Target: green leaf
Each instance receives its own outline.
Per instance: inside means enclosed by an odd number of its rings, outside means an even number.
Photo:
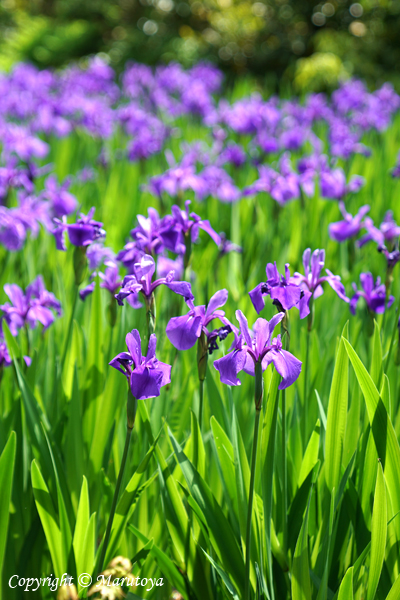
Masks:
[[[400,511],[400,481],[398,475],[400,468],[400,447],[394,429],[383,402],[376,387],[361,361],[349,342],[344,338],[345,346],[352,364],[365,399],[368,415],[378,455],[381,460],[383,465],[386,483],[388,487],[392,505],[392,509],[394,513]]]
[[[300,488],[302,484],[313,469],[318,460],[319,447],[320,435],[320,423],[319,419],[318,419],[306,449],[303,459],[299,475],[298,482],[298,487]]]
[[[206,482],[200,476],[186,456],[170,430],[169,433],[170,439],[190,492],[194,499],[197,503],[202,513],[209,532],[210,539],[223,568],[232,576],[234,583],[239,590],[243,590],[244,586],[244,566],[243,557],[228,521]]]
[[[347,571],[341,583],[338,594],[337,600],[353,600],[353,572],[354,568],[350,567]]]
[[[87,480],[85,476],[83,479],[80,496],[73,539],[73,544],[77,573],[83,573],[87,572],[83,567],[84,562],[85,564],[84,543],[90,517],[89,494]]]
[[[310,492],[305,516],[297,542],[293,559],[291,588],[292,592],[292,600],[312,600],[311,584],[309,570],[308,541],[308,532],[309,510],[313,488],[311,488]]]
[[[233,585],[229,576],[213,559],[210,555],[203,550],[205,555],[213,567],[221,578],[227,589],[231,595],[235,600],[240,600],[235,588]]]
[[[36,461],[34,460],[31,467],[32,487],[36,505],[43,528],[49,549],[52,562],[56,577],[61,577],[67,570],[67,565],[63,559],[63,548],[60,529],[54,505],[50,494]]]
[[[378,585],[382,569],[385,553],[387,530],[387,504],[385,483],[382,466],[383,465],[379,464],[376,485],[372,518],[371,537],[371,553],[367,592],[367,600],[371,600],[375,597],[375,593]]]
[[[386,598],[386,600],[398,600],[400,597],[400,575],[399,575],[396,580],[388,594]]]
[[[383,360],[381,339],[380,334],[379,327],[376,321],[374,321],[373,349],[372,353],[371,368],[370,372],[372,380],[377,388],[380,388],[383,371]]]
[[[265,536],[268,574],[270,582],[270,594],[274,600],[272,561],[271,536],[271,530],[273,486],[274,463],[275,457],[275,443],[277,424],[279,393],[278,387],[281,379],[278,372],[274,370],[271,380],[262,427],[261,438],[261,459],[262,485]]]
[[[16,451],[16,433],[12,431],[0,457],[0,539],[0,591],[2,588],[1,583],[7,539],[10,510],[10,506]]]
[[[330,491],[338,486],[341,469],[343,453],[347,414],[348,398],[348,358],[343,340],[340,340],[339,349],[337,354],[329,399],[326,436],[325,441],[325,475],[327,484]],[[348,327],[347,323],[342,333],[347,335]]]
[[[187,593],[185,580],[181,573],[171,560],[157,545],[153,543],[150,553],[153,557],[161,571],[171,585],[177,589],[184,597]],[[132,524],[128,524],[128,528],[145,546],[150,540]]]

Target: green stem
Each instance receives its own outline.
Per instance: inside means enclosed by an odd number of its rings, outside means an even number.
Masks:
[[[287,459],[286,436],[286,391],[284,388],[282,391],[282,449],[283,471],[282,494],[283,492],[283,549],[286,554],[287,548],[287,540],[288,536],[287,521],[288,506],[287,491]]]
[[[204,379],[200,379],[199,382],[199,405],[198,420],[200,431],[202,431],[202,427],[203,407],[204,385]]]
[[[70,340],[72,333],[73,322],[78,296],[79,291],[78,290],[78,286],[75,286],[75,293],[72,307],[68,326],[67,335],[62,356],[61,365],[61,371],[65,362],[67,353],[69,346]]]
[[[287,455],[286,412],[286,391],[284,388],[282,391],[282,457],[283,463],[282,484],[283,506],[283,512],[282,516],[283,520],[282,526],[283,536],[283,549],[286,554],[287,548],[288,531],[287,524],[288,505],[287,490]],[[290,340],[289,333],[289,324],[288,313],[286,313],[286,317],[282,322],[282,337],[285,349],[287,352],[289,349]]]
[[[253,506],[256,468],[257,449],[258,443],[258,434],[263,394],[263,389],[262,366],[258,361],[255,366],[255,399],[256,411],[254,427],[254,432],[252,453],[251,466],[251,471],[249,495],[248,509],[246,529],[245,568],[245,583],[244,600],[250,600],[250,569],[251,547],[251,530]]]
[[[308,328],[307,332],[306,353],[304,375],[304,395],[303,393],[304,401],[304,443],[306,446],[307,442],[308,420],[308,377],[309,355],[310,344],[311,330]]]
[[[127,433],[126,437],[124,450],[123,454],[119,473],[117,481],[109,517],[99,563],[99,570],[102,571],[105,567],[104,563],[108,544],[110,538],[113,521],[114,516],[117,504],[119,493],[122,481],[127,459],[129,446],[132,432],[132,428],[127,427]]]

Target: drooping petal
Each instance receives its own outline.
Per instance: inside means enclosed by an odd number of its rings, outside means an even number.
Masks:
[[[160,390],[164,374],[162,370],[152,369],[145,367],[141,367],[134,369],[130,376],[130,388],[134,397],[139,400],[157,397],[160,395]]]
[[[177,282],[173,281],[169,282],[168,281],[164,284],[174,292],[184,297],[186,303],[187,302],[194,299],[194,296],[191,289],[191,284],[187,282]]]
[[[296,381],[300,374],[302,366],[302,362],[296,358],[290,353],[283,349],[279,351],[273,348],[265,357],[268,363],[272,362],[278,372],[282,377],[282,381],[279,385],[279,389],[284,389],[290,386]],[[263,365],[264,367],[264,360]]]
[[[220,246],[221,242],[221,238],[219,234],[217,234],[211,226],[208,220],[203,220],[198,222],[198,226],[205,231],[218,246]]]
[[[328,277],[321,279],[325,279],[340,298],[346,302],[349,302],[349,298],[346,295],[345,289],[344,286],[340,280],[340,277],[338,276],[333,275],[328,269],[325,269],[328,275]]]
[[[262,290],[265,285],[264,283],[260,283],[252,290],[249,293],[250,298],[255,309],[258,315],[262,311],[265,306],[264,296],[263,295]]]
[[[300,319],[302,319],[309,315],[310,311],[309,303],[313,293],[307,290],[304,290],[301,298],[299,304]]]
[[[238,374],[243,368],[246,358],[247,352],[245,348],[241,350],[235,350],[223,357],[214,361],[214,367],[219,371],[221,383],[234,386],[241,385],[241,383],[237,376]]]
[[[188,314],[180,317],[175,317],[170,320],[166,328],[166,334],[171,343],[179,350],[186,350],[194,346],[201,333],[202,321],[201,316],[193,316],[193,312],[191,310]]]

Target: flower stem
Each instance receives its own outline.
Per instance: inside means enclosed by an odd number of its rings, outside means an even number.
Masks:
[[[69,346],[72,333],[73,321],[76,308],[77,300],[79,291],[78,290],[78,286],[75,286],[75,293],[72,307],[68,326],[67,335],[63,351],[61,363],[61,371],[65,362],[67,353]]]
[[[249,494],[248,509],[246,529],[246,542],[245,565],[245,587],[244,600],[250,600],[250,568],[251,546],[251,530],[253,506],[255,480],[256,464],[258,440],[258,434],[263,394],[262,364],[258,361],[255,366],[255,398],[256,410],[253,441],[251,465],[251,472]]]
[[[283,548],[285,553],[287,550],[287,539],[288,535],[287,522],[288,505],[287,492],[287,443],[286,436],[287,438],[286,429],[286,391],[284,388],[282,391],[282,459],[283,463],[282,484],[283,506],[282,522],[283,540]],[[282,333],[285,350],[288,351],[290,340],[288,326],[288,312],[287,317],[282,323]]]
[[[311,331],[309,328],[307,331],[306,354],[305,362],[304,379],[304,395],[303,393],[304,401],[304,444],[307,444],[308,420],[308,377],[309,355],[310,343]]]
[[[128,426],[127,431],[124,450],[121,463],[118,477],[114,494],[110,513],[107,525],[106,531],[99,562],[99,570],[102,571],[105,567],[104,563],[108,544],[110,538],[113,521],[118,499],[120,489],[126,464],[131,436],[132,432],[132,428]]]
[[[204,380],[200,379],[199,382],[199,405],[198,420],[200,431],[202,431],[202,427],[203,407],[204,385]]]

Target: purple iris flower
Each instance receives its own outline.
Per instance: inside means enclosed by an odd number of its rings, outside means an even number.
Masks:
[[[9,355],[8,350],[6,344],[4,340],[0,338],[0,373],[1,375],[1,370],[3,367],[7,367],[11,365],[12,361]]]
[[[217,309],[225,305],[228,297],[228,291],[224,289],[215,293],[211,298],[208,305],[195,306],[193,301],[188,301],[189,311],[186,315],[172,318],[169,322],[166,328],[166,334],[171,343],[179,350],[186,350],[193,347],[203,332],[207,338],[207,345],[209,354],[218,349],[217,342],[218,337],[221,341],[232,331],[236,329],[225,317],[225,312]],[[210,332],[207,327],[213,319],[218,319],[223,323],[223,327],[214,330]]]
[[[97,242],[90,244],[86,254],[88,261],[90,271],[94,271],[107,262],[111,262],[115,263],[116,259],[115,255],[111,248],[105,246],[101,243]]]
[[[243,253],[243,248],[227,239],[225,232],[221,232],[220,235],[221,242],[219,248],[219,256],[221,257],[231,252]]]
[[[92,280],[98,275],[101,280],[100,287],[109,291],[112,296],[114,296],[121,285],[122,281],[119,276],[119,271],[118,266],[115,262],[111,261],[107,261],[104,263],[106,267],[105,272],[92,273],[91,278]],[[93,281],[86,286],[86,287],[79,291],[80,298],[83,300],[94,291],[95,287],[95,282]]]
[[[26,238],[26,230],[23,224],[14,211],[0,205],[0,242],[8,251],[15,251],[21,249]]]
[[[300,375],[302,363],[290,353],[283,349],[280,334],[272,340],[272,335],[275,327],[284,317],[284,313],[277,313],[270,321],[260,318],[255,322],[252,336],[249,330],[247,319],[240,310],[236,310],[236,317],[240,325],[241,335],[235,335],[235,340],[230,353],[214,362],[214,366],[220,373],[221,382],[235,386],[242,384],[236,375],[242,370],[254,377],[256,363],[261,362],[263,372],[271,362],[282,377],[279,389],[284,389],[293,384]]]
[[[284,311],[289,310],[298,304],[302,295],[302,291],[297,283],[293,283],[290,275],[289,264],[285,264],[285,276],[279,274],[276,263],[268,263],[266,267],[267,281],[259,284],[252,290],[249,293],[250,298],[257,313],[261,312],[265,305],[264,297],[269,295],[278,309]]]
[[[142,215],[137,215],[138,225],[130,233],[138,249],[147,254],[151,254],[153,256],[160,253],[163,249],[163,243],[159,233],[162,222],[156,209],[152,208],[149,208],[147,218]]]
[[[155,353],[156,347],[156,337],[153,333],[149,339],[148,351],[146,357],[142,357],[140,333],[135,329],[126,335],[126,344],[128,348],[128,352],[122,352],[108,363],[126,376],[133,396],[138,400],[142,400],[159,396],[161,387],[171,382],[170,376],[171,370],[171,366],[157,360]]]
[[[385,312],[385,308],[390,308],[395,298],[390,295],[386,304],[386,290],[385,285],[381,283],[380,277],[377,278],[375,283],[372,273],[360,273],[360,280],[362,288],[362,292],[358,290],[356,284],[353,283],[353,288],[355,292],[350,301],[350,310],[354,316],[356,313],[356,308],[358,301],[362,296],[365,299],[368,309],[372,312],[380,314]]]
[[[329,227],[329,234],[332,239],[338,242],[342,242],[357,235],[364,224],[362,220],[366,214],[370,209],[369,205],[362,206],[354,217],[346,211],[345,206],[343,201],[339,201],[339,207],[344,219],[344,220],[330,224]]]
[[[388,250],[385,245],[379,245],[378,247],[378,251],[382,253],[386,257],[388,269],[392,271],[394,267],[400,260],[400,251],[398,250],[398,246],[397,246],[391,251]]]
[[[152,280],[155,270],[155,263],[153,258],[149,255],[143,255],[139,262],[134,265],[132,275],[128,275],[123,279],[122,288],[119,293],[115,295],[119,305],[123,306],[123,300],[132,295],[135,299],[140,291],[147,301],[150,299],[155,289],[160,285],[165,285],[174,292],[184,297],[186,302],[194,299],[191,289],[190,283],[185,282],[175,281],[175,271],[170,271],[166,277],[160,278],[153,282]]]
[[[87,215],[80,213],[80,217],[75,224],[68,224],[64,215],[63,220],[57,219],[53,219],[57,226],[52,232],[56,240],[56,245],[58,250],[66,251],[66,247],[64,237],[64,232],[67,231],[69,239],[72,245],[86,247],[94,241],[105,237],[105,232],[102,228],[102,223],[92,220],[92,217],[95,211],[95,207],[92,207]]]
[[[162,278],[167,276],[169,272],[174,271],[175,273],[175,277],[179,280],[181,279],[184,273],[184,265],[183,256],[179,255],[176,259],[173,259],[163,255],[159,255],[157,259],[157,274],[158,278]]]
[[[60,303],[53,294],[45,289],[43,278],[39,275],[26,289],[25,295],[19,286],[15,284],[5,284],[4,290],[11,302],[0,306],[0,310],[4,313],[1,318],[5,320],[13,336],[17,335],[19,329],[23,328],[27,324],[33,329],[39,321],[45,331],[54,321],[54,315],[51,309],[53,309],[60,318],[62,312]]]
[[[340,200],[348,193],[353,193],[358,192],[360,188],[364,185],[365,181],[361,176],[356,175],[352,177],[346,186],[346,178],[344,172],[340,167],[332,170],[323,170],[320,174],[321,197],[331,199]]]
[[[78,203],[77,199],[68,190],[71,183],[71,179],[66,179],[60,186],[55,175],[50,175],[45,182],[45,188],[41,196],[50,202],[52,217],[57,217],[59,218],[70,214],[76,210]]]
[[[12,363],[11,357],[10,357],[7,346],[3,338],[1,330],[0,331],[0,380],[1,376],[2,368],[10,366]],[[28,368],[32,362],[30,356],[23,356],[24,360]]]
[[[400,228],[394,220],[392,211],[387,211],[379,228],[375,227],[373,221],[369,218],[365,219],[364,226],[368,233],[360,239],[358,243],[360,247],[372,240],[376,242],[380,247],[387,243],[391,245],[400,235]]]
[[[300,299],[299,305],[300,317],[301,319],[309,315],[310,311],[310,301],[312,297],[316,298],[320,297],[323,293],[322,283],[327,282],[341,299],[346,302],[350,301],[345,293],[345,289],[341,281],[339,276],[334,275],[327,269],[325,269],[327,275],[321,277],[321,272],[325,264],[325,250],[316,250],[311,254],[311,249],[309,248],[304,251],[303,256],[304,276],[297,272],[291,277],[290,282],[299,286],[303,293]]]
[[[200,229],[206,232],[219,247],[221,239],[211,226],[208,220],[202,220],[201,217],[193,212],[189,213],[189,207],[192,201],[188,200],[185,203],[185,210],[180,209],[177,205],[173,205],[171,211],[172,215],[168,215],[164,217],[162,226],[160,230],[160,236],[164,244],[165,248],[177,254],[184,254],[186,249],[185,238],[190,233],[192,243],[197,241]]]

